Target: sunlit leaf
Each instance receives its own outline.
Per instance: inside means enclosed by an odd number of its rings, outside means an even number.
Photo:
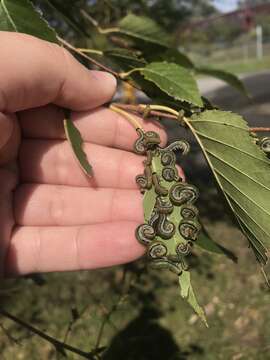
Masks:
[[[32,35],[42,39],[52,42],[57,42],[56,33],[42,17],[40,13],[36,11],[31,2],[27,0],[0,0],[0,31],[7,31],[24,33]]]
[[[118,33],[123,34],[136,39],[142,40],[146,42],[163,46],[168,48],[170,41],[169,37],[160,26],[151,19],[143,16],[137,16],[131,13],[119,21],[118,26],[119,30]]]
[[[259,262],[263,264],[267,263],[267,249],[270,245],[270,162],[263,152],[255,143],[254,138],[250,135],[248,126],[241,116],[227,112],[214,110],[204,112],[199,115],[193,115],[189,124],[203,151],[220,188],[224,195],[243,232],[247,237],[256,256]]]
[[[64,125],[65,131],[67,138],[70,143],[73,150],[75,156],[84,172],[88,175],[93,175],[93,172],[92,167],[88,161],[87,157],[83,149],[83,141],[80,133],[73,123],[68,114],[67,114],[64,121]]]
[[[189,103],[193,104],[197,106],[203,106],[203,104],[198,88],[197,84],[194,78],[190,72],[186,69],[177,64],[164,62],[158,62],[154,63],[151,63],[143,68],[139,69],[140,73],[148,80],[152,82],[156,85],[163,91],[170,96],[176,100],[185,101]]]

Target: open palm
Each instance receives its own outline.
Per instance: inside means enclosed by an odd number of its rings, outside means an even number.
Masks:
[[[1,74],[0,95],[0,240],[2,272],[7,275],[15,275],[36,272],[59,271],[96,268],[131,261],[143,254],[144,250],[134,237],[135,228],[142,222],[143,216],[141,198],[134,179],[136,174],[142,172],[142,158],[132,153],[132,146],[137,136],[130,124],[109,109],[99,106],[111,99],[115,91],[116,83],[114,78],[107,73],[90,71],[81,65],[69,54],[58,46],[25,35],[1,32],[0,36],[1,46],[0,70]],[[73,110],[72,117],[80,131],[85,142],[85,150],[94,170],[95,177],[91,179],[86,177],[79,167],[70,147],[64,136],[62,106]],[[155,129],[155,125],[143,124],[146,129]],[[164,143],[165,133],[159,128]]]

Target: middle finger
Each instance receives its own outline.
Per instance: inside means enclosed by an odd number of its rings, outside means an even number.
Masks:
[[[133,189],[137,188],[135,180],[135,175],[143,172],[143,157],[130,152],[89,143],[84,143],[84,149],[89,160],[93,167],[94,177],[92,178],[87,177],[81,169],[74,155],[69,143],[65,140],[61,141],[45,140],[23,140],[20,150],[19,158],[20,172],[20,179],[22,183],[33,183],[63,185],[74,186],[86,186]]]
[[[142,199],[142,195],[136,190],[127,190],[104,188],[95,189],[91,188],[78,188],[66,186],[52,185],[42,185],[26,184],[18,187],[14,195],[14,215],[16,224],[24,226],[59,226],[88,225],[96,223],[112,222],[117,221],[129,221],[142,222],[143,218],[143,210],[141,205]]]

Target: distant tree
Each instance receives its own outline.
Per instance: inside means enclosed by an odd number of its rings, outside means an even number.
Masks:
[[[129,12],[139,15],[149,16],[162,26],[169,31],[173,31],[181,23],[195,17],[203,17],[211,15],[218,11],[213,4],[213,0],[132,0],[66,0],[63,4],[63,0],[34,0],[34,3],[43,10],[46,17],[55,22],[59,17],[55,16],[58,8],[64,13],[73,18],[83,25],[79,11],[80,9],[84,9],[89,13],[104,26],[112,24]],[[63,27],[63,25],[57,20],[57,26]]]
[[[238,1],[238,5],[239,7],[248,6],[254,6],[264,4],[270,4],[270,1],[268,0],[240,0]]]

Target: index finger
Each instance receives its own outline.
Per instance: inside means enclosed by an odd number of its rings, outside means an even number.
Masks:
[[[115,91],[116,85],[116,80],[111,74],[99,71],[90,71],[82,65],[67,51],[63,48],[55,44],[44,41],[28,35],[10,32],[0,32],[1,53],[0,62],[0,112],[15,112],[52,103],[75,110],[88,110],[96,107],[110,100]]]

